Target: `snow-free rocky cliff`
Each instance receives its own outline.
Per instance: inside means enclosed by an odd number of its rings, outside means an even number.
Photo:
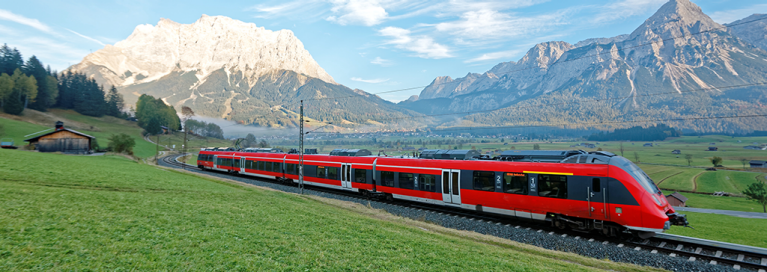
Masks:
[[[289,30],[271,31],[255,25],[222,16],[210,16],[204,15],[192,24],[181,24],[162,18],[157,25],[139,25],[128,38],[86,56],[80,63],[68,68],[73,71],[85,72],[107,88],[113,85],[125,96],[126,106],[133,105],[140,95],[148,94],[162,99],[179,110],[180,106],[190,106],[199,115],[222,118],[267,126],[295,126],[298,100],[322,97],[347,96],[357,93],[365,94],[353,106],[338,110],[333,114],[315,111],[307,113],[309,117],[341,123],[366,123],[372,113],[381,110],[378,116],[401,117],[409,110],[402,110],[388,102],[359,90],[355,91],[340,85],[315,61],[299,39]]]
[[[503,108],[497,111],[466,116],[467,125],[537,125],[556,124],[580,127],[578,123],[593,123],[632,120],[737,115],[759,112],[766,101],[764,87],[752,84],[767,83],[767,52],[756,47],[763,46],[767,31],[763,24],[742,25],[731,30],[715,22],[696,5],[688,0],[670,0],[631,33],[611,38],[591,39],[579,43],[575,46],[562,41],[540,43],[532,48],[518,61],[502,62],[483,74],[470,73],[461,78],[438,77],[421,92],[417,100],[403,101],[398,105],[424,113],[458,113]],[[707,120],[671,123],[683,128],[702,131],[743,132],[755,130],[767,130],[767,121],[763,118]],[[613,124],[613,127],[643,125],[648,123]],[[748,86],[740,88],[725,88],[729,86]]]

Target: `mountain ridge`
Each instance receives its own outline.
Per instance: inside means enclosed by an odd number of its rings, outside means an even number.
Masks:
[[[767,54],[729,32],[721,25],[715,22],[696,5],[688,0],[670,0],[623,39],[605,39],[605,44],[587,40],[578,47],[562,41],[545,42],[535,45],[518,61],[502,62],[487,71],[497,77],[486,77],[484,83],[470,72],[466,77],[454,79],[437,93],[433,84],[423,89],[418,100],[402,101],[399,105],[423,113],[437,114],[500,110],[466,116],[453,125],[471,124],[478,125],[541,124],[553,120],[564,120],[563,124],[575,124],[584,121],[600,122],[666,116],[684,117],[706,115],[716,112],[729,112],[735,104],[755,104],[749,111],[760,108],[758,104],[767,102],[763,96],[750,97],[751,101],[743,101],[744,97],[729,94],[719,87],[767,82]],[[717,128],[712,124],[702,124],[677,122],[673,124],[685,129],[730,132],[767,128],[767,122],[761,122],[754,128],[749,124],[724,121],[728,124]],[[549,103],[560,106],[533,111],[514,108],[521,104],[530,105]],[[697,108],[689,102],[702,98],[681,95],[695,89],[711,90],[697,94],[709,100],[699,103]],[[677,93],[678,97],[659,98],[658,93]],[[578,104],[582,100],[603,102]],[[606,129],[625,125],[601,126]]]

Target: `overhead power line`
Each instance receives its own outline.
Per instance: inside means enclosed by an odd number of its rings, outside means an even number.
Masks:
[[[497,129],[531,128],[544,127],[571,126],[583,126],[606,125],[612,124],[635,123],[661,122],[678,121],[700,120],[721,119],[748,118],[767,117],[767,114],[754,114],[750,115],[717,116],[686,117],[661,119],[632,120],[618,121],[583,122],[581,123],[566,122],[554,123],[541,123],[533,125],[505,126],[493,126],[471,127],[458,127],[442,129],[431,129],[431,131],[445,132],[446,131],[470,131],[474,130]],[[343,135],[360,134],[366,134],[364,133],[336,133],[328,132],[327,134]]]

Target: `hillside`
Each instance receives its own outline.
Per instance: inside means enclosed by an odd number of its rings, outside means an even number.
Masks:
[[[630,34],[607,39],[590,39],[575,46],[561,41],[541,43],[531,49],[517,62],[502,62],[483,74],[470,73],[463,78],[437,77],[416,99],[400,102],[400,106],[427,114],[472,112],[499,109],[495,111],[466,116],[464,120],[477,126],[522,125],[549,125],[575,128],[594,127],[604,129],[654,124],[653,122],[598,124],[634,120],[679,119],[696,117],[765,114],[763,106],[767,101],[764,84],[767,80],[767,52],[750,43],[755,38],[741,38],[735,28],[732,32],[705,15],[698,6],[687,0],[671,0]],[[767,119],[762,118],[727,119],[667,122],[675,127],[696,131],[733,133],[767,129]],[[761,31],[767,33],[764,28],[749,28],[754,37]]]
[[[65,127],[96,137],[97,142],[101,148],[106,148],[109,142],[108,138],[113,134],[124,133],[135,139],[134,156],[141,158],[153,157],[157,149],[156,145],[143,139],[141,128],[134,122],[108,116],[100,117],[85,116],[71,110],[52,109],[44,113],[27,108],[21,116],[11,115],[0,113],[0,122],[3,126],[4,133],[0,138],[12,138],[17,146],[28,144],[22,140],[33,136],[24,137],[37,132],[52,129],[55,122],[60,121],[64,122]],[[212,146],[227,146],[232,145],[230,141],[201,137],[189,136],[188,141],[189,149]],[[171,147],[175,144],[178,150],[183,142],[183,134],[178,133],[173,135],[160,135],[160,145]],[[152,141],[156,141],[156,137],[152,137]],[[159,150],[166,150],[162,146]]]
[[[178,109],[182,106],[189,106],[199,115],[226,119],[248,124],[272,127],[296,127],[298,120],[298,102],[305,99],[308,107],[305,113],[310,118],[347,126],[375,124],[369,120],[407,117],[417,113],[399,107],[394,104],[360,90],[354,90],[338,84],[318,64],[291,30],[272,31],[223,16],[203,16],[193,24],[181,24],[165,19],[160,20],[157,25],[139,25],[127,39],[87,55],[81,63],[71,66],[69,70],[82,72],[94,77],[99,84],[116,86],[125,99],[126,105],[133,105],[141,94],[148,94],[160,98]],[[393,129],[414,124],[392,124]],[[332,98],[355,96],[359,98],[337,100]]]

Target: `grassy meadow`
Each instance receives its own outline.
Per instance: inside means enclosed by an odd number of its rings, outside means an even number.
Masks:
[[[407,220],[354,204],[335,205],[325,200],[235,184],[138,163],[118,156],[95,157],[37,153],[18,150],[0,150],[0,240],[0,270],[278,270],[510,270],[591,271],[595,270],[644,271],[650,268],[587,258],[573,254],[551,251],[472,233],[444,229],[424,222]]]
[[[673,226],[667,233],[713,240],[759,247],[767,248],[767,239],[764,235],[767,231],[767,219],[744,218],[725,215],[711,214],[688,212],[683,213],[687,215],[690,225],[695,229]]]
[[[26,109],[23,116],[16,116],[0,115],[0,122],[4,127],[4,135],[0,135],[0,138],[11,138],[15,140],[17,146],[25,145],[24,139],[29,138],[24,136],[34,133],[53,128],[55,121],[61,120],[67,128],[73,129],[95,137],[99,145],[104,149],[108,144],[108,139],[112,134],[124,133],[134,138],[136,145],[134,149],[134,155],[140,158],[145,158],[154,156],[158,148],[155,144],[145,141],[142,135],[143,130],[134,122],[109,116],[95,117],[82,115],[72,110],[50,109],[50,112],[43,113]],[[231,146],[231,141],[201,137],[188,136],[188,148],[192,150],[210,146]],[[163,146],[169,146],[176,145],[176,149],[180,149],[185,135],[180,133],[169,135],[161,135],[159,143]],[[167,150],[160,146],[159,151]],[[151,141],[157,141],[156,135]]]

